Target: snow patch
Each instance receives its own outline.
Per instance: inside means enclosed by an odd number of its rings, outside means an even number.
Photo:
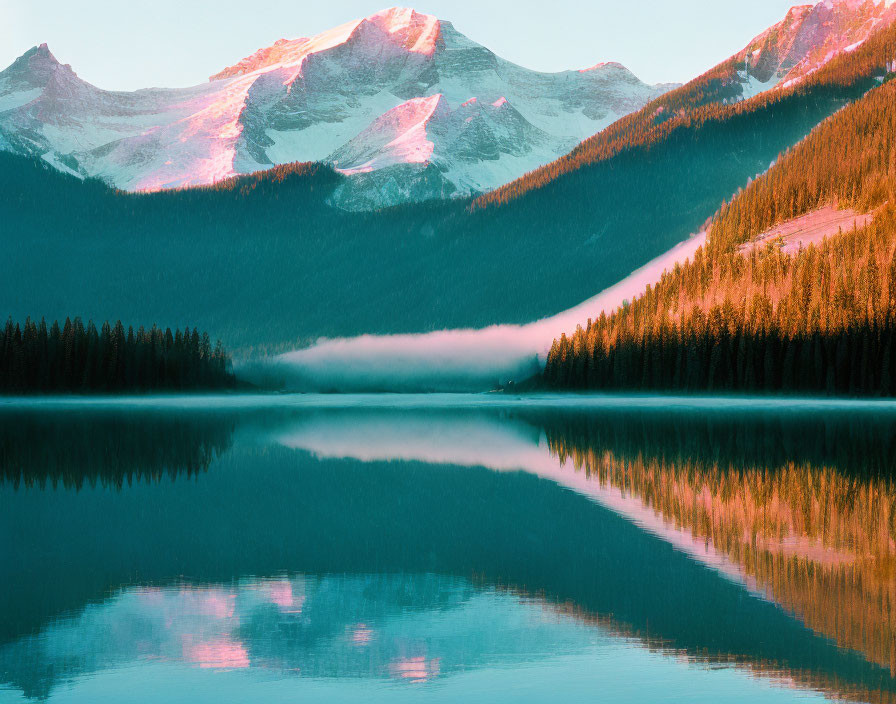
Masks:
[[[5,95],[0,95],[0,113],[26,105],[39,97],[43,92],[43,88],[36,88],[31,90],[15,92]]]
[[[768,90],[772,89],[777,85],[778,81],[775,77],[766,82],[761,81],[747,72],[738,72],[738,77],[741,85],[742,95],[742,99],[747,100]]]
[[[387,112],[343,148],[334,160],[342,164],[336,169],[347,175],[365,173],[397,164],[427,163],[432,156],[434,145],[427,136],[426,125],[440,106],[444,109],[442,94],[437,94],[426,98],[411,99]]]

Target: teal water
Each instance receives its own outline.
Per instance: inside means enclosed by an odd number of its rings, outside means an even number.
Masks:
[[[307,397],[5,401],[0,409],[0,702],[458,702],[608,701],[613,702],[776,702],[812,700],[896,701],[891,528],[883,510],[896,495],[892,487],[896,407],[886,404],[553,398],[517,401],[507,397]],[[841,500],[841,483],[856,495],[875,497],[865,515],[863,499]],[[809,506],[787,507],[796,480]],[[729,501],[740,486],[746,499]]]

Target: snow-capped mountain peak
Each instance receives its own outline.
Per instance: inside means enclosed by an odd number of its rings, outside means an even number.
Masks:
[[[0,148],[39,155],[58,167],[78,174],[101,177],[119,188],[138,190],[200,184],[293,161],[327,161],[347,175],[347,186],[340,190],[339,205],[373,207],[414,199],[478,193],[496,187],[568,152],[575,144],[673,87],[645,85],[619,63],[602,63],[582,72],[538,73],[507,62],[457,31],[451,23],[406,7],[394,7],[309,37],[281,39],[213,75],[209,82],[183,90],[148,89],[130,93],[105,91],[88,84],[53,59],[46,46],[33,48],[0,75]]]
[[[853,50],[859,46],[878,28],[896,20],[896,0],[821,0],[817,3],[792,7],[783,20],[756,37],[746,48],[734,57],[740,71],[737,80],[741,85],[743,98],[747,98],[759,92],[777,87],[790,87],[813,73],[839,54]]]
[[[5,70],[0,73],[0,81],[7,85],[15,83],[21,86],[27,85],[33,88],[46,86],[58,72],[63,72],[75,76],[70,66],[61,64],[50,51],[47,44],[43,43],[30,49],[17,59]]]
[[[211,81],[300,64],[307,56],[355,41],[367,40],[374,42],[385,40],[406,51],[429,55],[434,52],[441,25],[437,17],[419,13],[410,8],[392,7],[365,18],[349,22],[310,38],[280,39],[274,45],[260,49],[250,56],[210,77]]]

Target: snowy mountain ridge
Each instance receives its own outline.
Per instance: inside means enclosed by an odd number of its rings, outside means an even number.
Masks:
[[[312,36],[279,40],[213,75],[207,83],[184,89],[148,89],[131,92],[104,91],[78,78],[70,66],[59,64],[45,44],[29,50],[0,74],[0,149],[41,157],[58,168],[82,176],[94,176],[124,190],[153,190],[209,183],[295,161],[327,162],[346,176],[332,203],[347,209],[372,209],[405,202],[482,193],[511,181],[569,152],[575,145],[675,86],[647,86],[620,64],[606,61],[585,69],[544,74],[512,64],[458,32],[451,23],[407,8],[392,8]],[[839,54],[857,49],[874,30],[896,19],[896,0],[822,0],[816,4],[794,6],[785,17],[720,66],[728,99],[746,99],[762,91],[794,85]]]
[[[732,58],[739,69],[734,80],[740,84],[741,96],[745,99],[765,90],[790,87],[816,71],[836,56],[856,49],[877,29],[896,20],[896,0],[821,0],[816,3],[792,7],[782,21],[754,38],[750,44]]]
[[[203,184],[293,161],[327,161],[349,177],[335,197],[338,205],[354,209],[379,207],[407,201],[479,193],[502,184],[569,151],[574,145],[673,87],[645,85],[618,63],[604,63],[587,70],[543,74],[511,64],[457,32],[450,23],[406,8],[392,8],[308,38],[280,40],[212,76],[209,83],[185,89],[144,89],[132,93],[104,91],[79,79],[70,67],[58,63],[45,44],[30,50],[0,74],[0,148],[40,156],[61,169],[84,176],[95,176],[125,190],[149,190]]]

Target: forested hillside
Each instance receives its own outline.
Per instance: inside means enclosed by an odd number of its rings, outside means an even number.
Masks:
[[[896,196],[896,82],[888,81],[830,119],[715,215],[705,251],[699,250],[693,261],[668,273],[640,298],[611,316],[604,316],[554,343],[545,372],[546,381],[555,386],[618,389],[769,390],[874,395],[896,395]],[[790,255],[777,243],[743,247],[769,227],[825,206],[849,207],[875,217],[869,226],[841,233]],[[896,54],[890,31],[885,46]]]
[[[321,336],[408,332],[526,322],[569,308],[618,280],[700,228],[722,202],[828,116],[872,87],[886,62],[875,43],[854,52],[848,73],[838,73],[833,62],[802,88],[663,123],[649,140],[624,140],[586,169],[560,173],[547,185],[498,208],[472,208],[469,200],[402,207],[367,214],[345,213],[326,204],[342,177],[326,167],[301,165],[236,179],[212,188],[145,194],[118,193],[94,182],[79,182],[19,158],[0,154],[0,229],[9,266],[0,284],[4,313],[17,317],[63,317],[73,312],[97,319],[124,319],[149,326],[156,320],[190,320],[236,348],[296,346]]]

